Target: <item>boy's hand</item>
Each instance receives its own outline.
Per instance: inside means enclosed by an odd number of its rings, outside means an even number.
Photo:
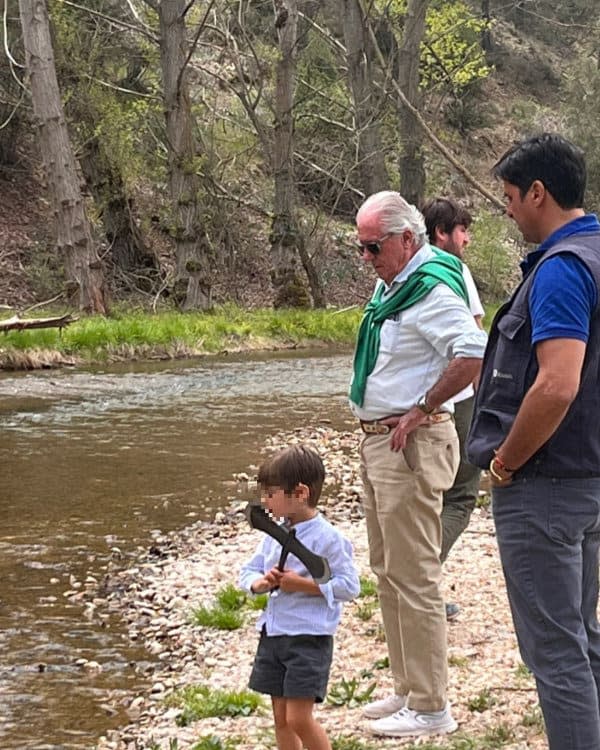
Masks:
[[[253,582],[251,586],[251,591],[256,594],[260,594],[269,592],[276,586],[278,585],[269,572],[265,576]]]
[[[295,571],[286,569],[283,572],[277,571],[279,578],[278,584],[281,590],[288,593],[295,592],[300,592],[315,595],[321,595],[321,592],[317,584],[311,578],[307,578],[300,575]]]

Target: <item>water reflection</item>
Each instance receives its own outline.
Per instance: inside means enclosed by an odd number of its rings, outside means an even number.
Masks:
[[[124,714],[111,715],[106,703],[109,696],[138,688],[145,681],[148,655],[129,643],[117,619],[88,619],[82,607],[71,605],[62,594],[90,572],[100,578],[110,557],[132,558],[137,546],[148,548],[153,528],[165,531],[183,527],[197,517],[207,518],[233,495],[227,480],[254,463],[267,434],[327,419],[342,427],[350,420],[344,401],[351,366],[348,355],[300,357],[286,354],[251,358],[226,358],[194,362],[125,366],[87,372],[47,372],[0,376],[0,469],[2,473],[0,563],[0,746],[8,750],[28,748],[90,748],[106,729],[126,721]],[[97,661],[102,669],[88,672],[76,664],[79,658]]]

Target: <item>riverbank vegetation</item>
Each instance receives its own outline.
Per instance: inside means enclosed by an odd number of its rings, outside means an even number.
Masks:
[[[73,365],[136,359],[174,359],[226,352],[295,348],[327,344],[349,345],[353,342],[361,313],[360,307],[338,310],[246,310],[233,305],[225,305],[207,313],[164,312],[152,315],[141,312],[126,312],[109,317],[93,316],[80,319],[61,331],[46,329],[27,331],[11,331],[5,335],[0,348],[0,367],[7,369],[29,369],[69,364]]]

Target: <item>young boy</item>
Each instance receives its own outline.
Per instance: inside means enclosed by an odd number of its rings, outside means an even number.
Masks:
[[[261,634],[249,685],[252,689],[271,695],[277,746],[281,750],[332,750],[327,735],[313,715],[314,702],[323,702],[326,693],[333,648],[333,634],[339,622],[343,602],[357,597],[360,587],[358,576],[353,564],[351,544],[321,516],[316,508],[325,477],[323,462],[315,451],[305,446],[292,446],[278,452],[261,465],[258,475],[262,502],[275,519],[283,519],[287,527],[294,528],[298,540],[315,553],[327,558],[333,577],[325,584],[316,584],[302,563],[290,553],[282,572],[277,568],[282,546],[270,536],[265,535],[252,558],[242,568],[240,582],[242,589],[256,594],[270,592],[268,605],[256,624]]]

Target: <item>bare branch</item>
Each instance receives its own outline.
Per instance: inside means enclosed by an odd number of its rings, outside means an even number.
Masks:
[[[298,152],[294,151],[294,158],[298,160],[298,161],[307,165],[312,169],[326,176],[335,182],[341,184],[356,195],[363,201],[366,197],[362,191],[353,187],[347,183],[347,180],[343,180],[324,168],[311,161]]]
[[[142,19],[134,5],[132,0],[125,0],[132,14],[137,22],[149,33],[153,33],[151,27],[146,24]],[[151,9],[156,10],[156,7]]]
[[[5,53],[10,63],[16,67],[23,69],[26,67],[17,62],[12,55],[8,46],[8,39],[7,16],[8,2],[5,0],[4,4],[3,13],[3,41]]]
[[[63,0],[64,4],[85,12],[93,16],[96,16],[113,24],[127,29],[143,35],[157,45],[160,41],[158,37],[147,30],[148,27],[142,27],[134,25],[107,15],[92,9],[78,4],[69,0]],[[148,0],[144,0],[144,2],[148,2]]]
[[[143,0],[144,3],[149,6],[152,10],[158,14],[159,12],[159,7],[158,2],[155,1],[157,0]]]
[[[82,76],[101,85],[111,89],[136,96],[136,97],[153,99],[157,101],[162,101],[162,98],[152,94],[148,94],[125,88],[97,78],[85,73],[81,73]]]
[[[201,33],[205,27],[208,16],[214,3],[214,0],[210,0],[209,4],[196,32],[187,54],[186,58],[178,75],[176,87],[177,97],[179,98],[182,77],[187,66],[196,48]],[[183,18],[196,0],[191,0],[187,7],[182,14]]]
[[[8,126],[8,125],[16,113],[23,100],[24,96],[24,91],[21,91],[20,97],[18,101],[14,106],[11,112],[4,122],[0,124],[0,130],[1,130]]]
[[[221,195],[221,197],[234,202],[239,205],[248,208],[271,221],[273,217],[273,213],[255,203],[246,200],[240,196],[234,195],[228,192],[226,188],[214,179],[214,177],[209,177],[210,181],[217,189]]]

